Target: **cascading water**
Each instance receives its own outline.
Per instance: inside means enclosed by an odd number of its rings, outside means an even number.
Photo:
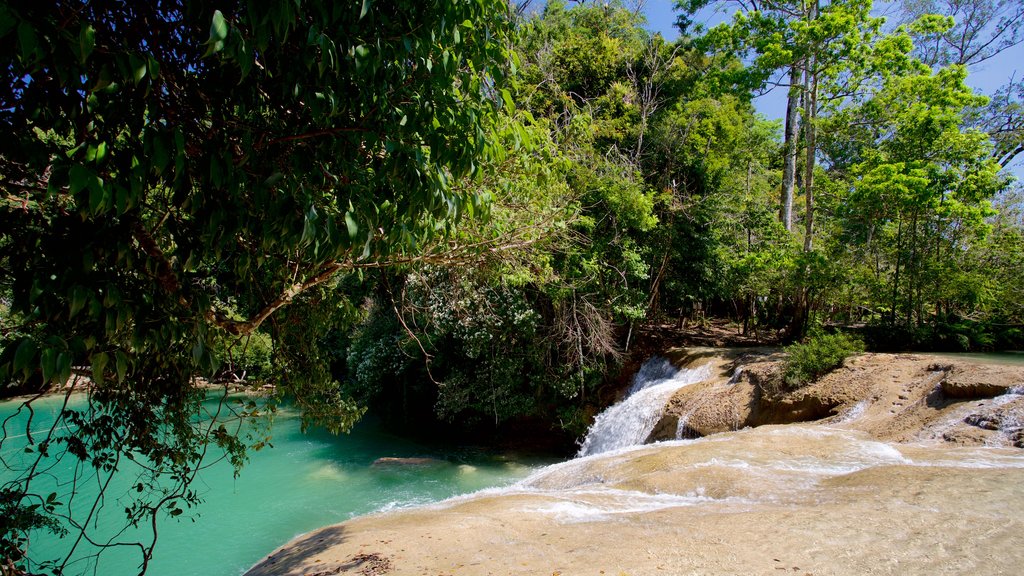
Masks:
[[[648,359],[635,376],[626,398],[598,415],[585,438],[578,455],[587,456],[641,444],[647,439],[663,413],[665,404],[671,395],[682,387],[702,381],[710,377],[711,369],[709,364],[694,368],[675,369],[668,360],[660,357]]]

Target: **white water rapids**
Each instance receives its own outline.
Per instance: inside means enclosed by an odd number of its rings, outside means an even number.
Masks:
[[[636,375],[626,397],[597,416],[580,448],[578,456],[586,456],[638,445],[644,443],[663,414],[665,404],[671,395],[682,387],[702,381],[711,376],[710,364],[692,368],[676,369],[666,358],[654,357],[645,362]]]

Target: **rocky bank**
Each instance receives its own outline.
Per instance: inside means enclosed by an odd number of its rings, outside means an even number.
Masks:
[[[949,356],[906,354],[864,354],[848,359],[844,365],[804,388],[787,392],[782,385],[782,353],[768,349],[737,349],[720,353],[705,349],[675,350],[674,357],[679,364],[713,363],[715,377],[700,384],[683,388],[672,397],[650,440],[700,437],[731,430],[774,424],[817,422],[828,425],[844,423],[847,428],[861,430],[880,440],[907,442],[936,439],[964,445],[1011,445],[1024,449],[1024,365],[998,364]]]

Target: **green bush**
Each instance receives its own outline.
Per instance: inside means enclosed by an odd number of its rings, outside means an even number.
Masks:
[[[219,344],[225,349],[222,353],[226,361],[221,367],[219,377],[228,380],[242,379],[252,382],[264,380],[270,376],[273,363],[273,344],[270,336],[262,331],[254,331],[248,336],[239,340],[225,339]]]
[[[785,386],[790,390],[799,388],[840,366],[847,357],[864,351],[864,343],[859,337],[843,333],[827,334],[818,333],[811,336],[804,342],[788,346],[786,350],[788,357],[784,364],[783,379]]]

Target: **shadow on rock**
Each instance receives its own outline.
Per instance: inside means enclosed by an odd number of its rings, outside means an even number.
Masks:
[[[272,553],[249,570],[245,576],[281,576],[289,574],[308,574],[314,557],[330,548],[340,545],[345,541],[344,528],[340,526],[332,526],[305,536]]]

